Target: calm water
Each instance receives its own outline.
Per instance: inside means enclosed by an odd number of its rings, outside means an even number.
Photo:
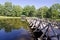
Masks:
[[[13,31],[13,28],[11,32],[6,32],[4,29],[4,28],[0,30],[0,40],[31,40],[31,37],[28,31],[22,28],[18,29],[19,30],[14,29]]]
[[[27,30],[28,26],[28,22],[27,21],[23,21],[23,22],[19,19],[0,19],[0,40],[31,40],[31,38],[30,34]]]
[[[28,23],[24,22],[21,22],[20,19],[3,19],[5,20],[0,20],[0,40],[31,40],[31,36],[29,32],[27,30],[28,25],[25,25]],[[55,36],[52,30],[50,30],[49,35],[50,37],[51,35],[51,39],[54,40],[58,40],[57,37],[52,37]],[[60,29],[53,29],[55,33],[59,36],[59,40],[60,40]]]

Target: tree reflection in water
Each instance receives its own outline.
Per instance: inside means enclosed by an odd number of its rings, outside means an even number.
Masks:
[[[0,31],[3,27],[4,28],[6,32],[11,32],[13,28],[14,29],[20,29],[23,25],[25,29],[28,29],[28,25],[29,25],[27,21],[22,22],[20,19],[0,19]]]
[[[0,40],[31,40],[31,37],[28,31],[27,32],[28,26],[29,25],[27,21],[23,21],[23,22],[19,19],[0,19]],[[23,29],[22,27],[23,25]]]

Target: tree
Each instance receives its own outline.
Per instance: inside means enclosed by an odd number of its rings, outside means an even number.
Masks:
[[[17,5],[15,6],[14,4],[13,9],[13,14],[12,12],[13,15],[18,17],[21,16],[23,9],[21,6]]]
[[[1,14],[2,12],[2,5],[0,3],[0,15],[3,15]]]
[[[12,10],[13,7],[11,2],[5,2],[4,7],[4,15],[11,16],[9,15],[13,15],[11,14]]]
[[[48,11],[48,7],[45,6],[40,8],[36,11],[38,11],[37,14],[38,15],[40,15],[40,18],[45,18],[46,16],[46,12]]]
[[[31,16],[35,16],[36,12],[35,13],[36,10],[34,6],[33,5],[30,7],[30,11],[28,15],[28,16],[33,17]]]
[[[30,6],[28,5],[24,7],[23,12],[25,12],[25,14],[27,17],[30,11]]]
[[[0,4],[0,15],[3,16],[4,16],[5,10],[4,9],[4,5]]]
[[[35,12],[35,7],[33,5],[31,6],[28,5],[24,7],[23,11],[25,12],[26,16],[30,16],[28,17],[34,16]]]
[[[34,17],[47,18],[60,18],[60,4],[56,3],[57,4],[54,4],[49,8],[45,6],[41,7],[38,9],[36,9],[34,5],[30,6],[28,5],[23,8],[21,6],[17,5],[12,5],[12,3],[10,2],[5,2],[5,4],[4,5],[0,4],[0,15],[5,16],[14,16],[18,17],[22,15],[25,15],[29,17],[33,17],[36,16]]]
[[[58,18],[59,13],[58,9],[60,9],[60,4],[53,4],[50,9],[51,9],[52,16],[50,17],[54,18]]]
[[[52,14],[51,13],[51,9],[47,9],[49,10],[46,12],[46,18],[51,18]]]

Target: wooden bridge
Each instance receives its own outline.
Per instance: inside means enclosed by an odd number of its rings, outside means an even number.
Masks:
[[[60,40],[59,36],[60,38],[60,30],[58,26],[56,21],[53,22],[48,20],[44,20],[37,18],[30,18],[26,20],[28,21],[30,25],[29,26],[30,32],[31,32],[33,36],[31,36],[35,39],[33,40]],[[56,31],[57,31],[57,32],[56,33]],[[52,34],[53,34],[53,35],[52,36]],[[55,38],[54,39],[54,37],[55,37]]]

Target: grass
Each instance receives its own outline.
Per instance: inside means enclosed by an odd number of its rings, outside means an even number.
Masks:
[[[5,19],[16,18],[18,19],[22,17],[10,17],[4,16],[0,16],[0,19]]]
[[[56,19],[56,21],[60,21],[60,19]]]

